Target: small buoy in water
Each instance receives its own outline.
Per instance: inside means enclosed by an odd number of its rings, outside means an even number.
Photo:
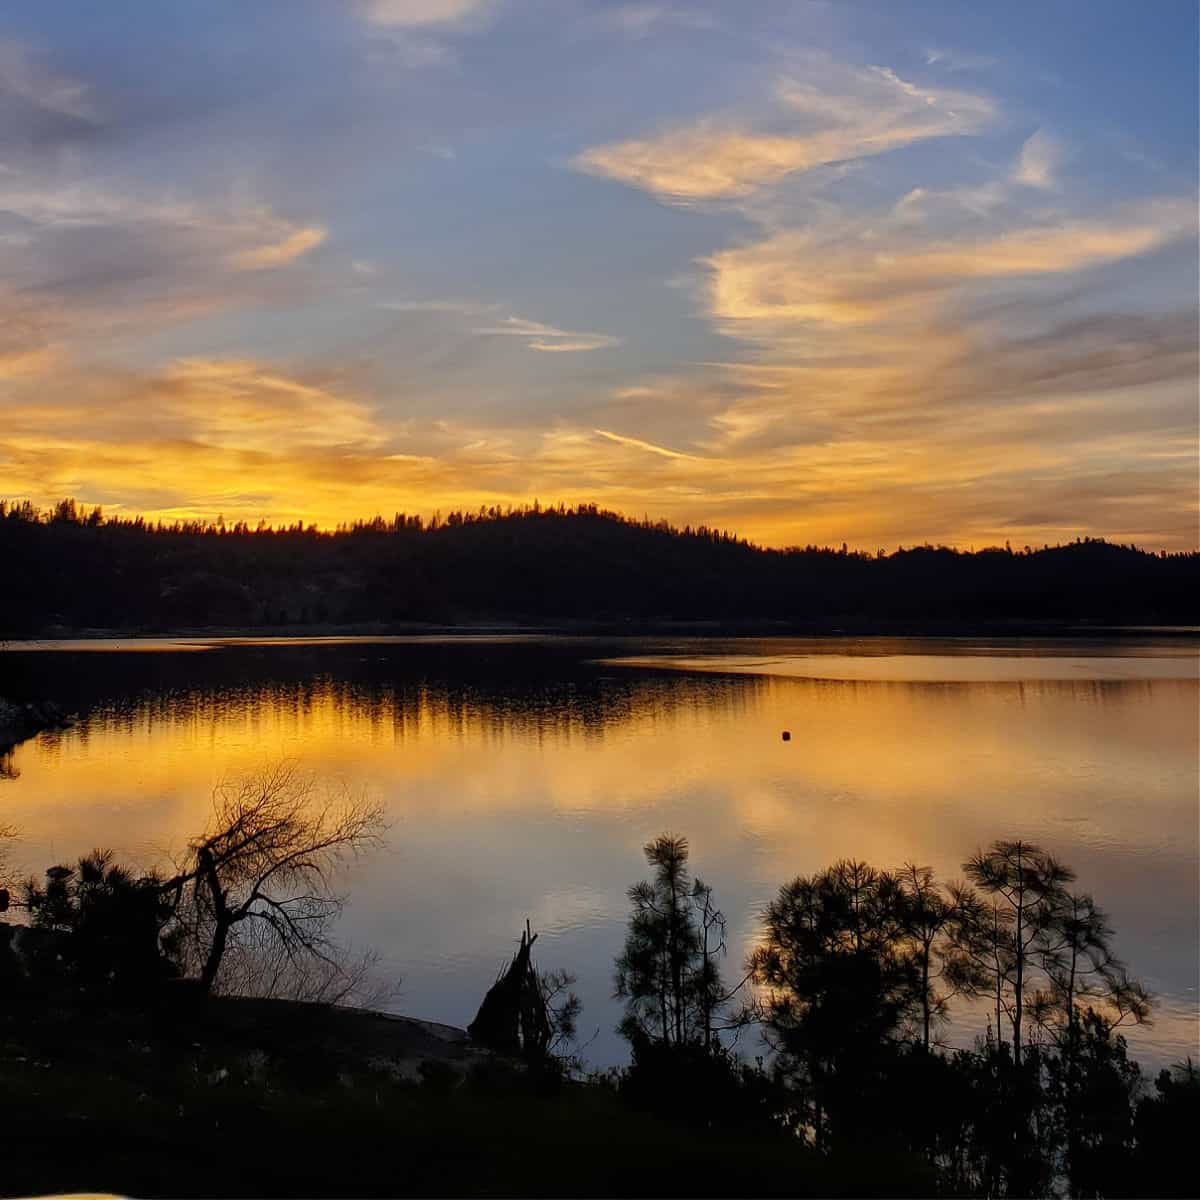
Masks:
[[[786,742],[791,740],[791,732],[785,729],[782,733],[782,740]]]

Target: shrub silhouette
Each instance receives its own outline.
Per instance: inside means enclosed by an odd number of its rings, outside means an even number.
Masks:
[[[35,930],[65,935],[45,945],[37,966],[40,975],[56,974],[90,994],[110,993],[126,998],[136,996],[178,973],[179,932],[174,923],[174,903],[157,874],[139,876],[115,862],[111,851],[97,849],[73,866],[60,865],[47,869],[44,884],[32,878],[24,885],[23,898]]]

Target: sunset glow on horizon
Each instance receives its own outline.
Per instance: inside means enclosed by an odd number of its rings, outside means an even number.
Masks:
[[[765,545],[1038,544],[1095,535],[1152,549],[1195,550],[1198,531],[1196,11],[1192,3],[1017,5],[644,2],[512,0],[212,0],[162,5],[12,4],[0,16],[0,493],[45,507],[67,496],[118,515],[332,526],[372,516],[565,501],[729,529]]]

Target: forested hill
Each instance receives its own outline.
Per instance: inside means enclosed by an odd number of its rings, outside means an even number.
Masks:
[[[65,501],[50,512],[0,503],[0,637],[92,629],[153,631],[191,628],[370,623],[598,622],[623,627],[656,621],[779,622],[802,628],[896,629],[1006,622],[1194,623],[1200,591],[1200,554],[1157,555],[1092,539],[1040,549],[987,549],[972,553],[925,546],[872,555],[816,547],[766,551],[730,534],[627,519],[592,506],[455,514],[430,522],[404,515],[328,530],[189,524],[165,525],[103,516]]]

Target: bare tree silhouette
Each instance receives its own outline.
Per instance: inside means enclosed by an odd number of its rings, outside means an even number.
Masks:
[[[329,793],[289,762],[220,786],[214,796],[213,815],[207,830],[192,843],[180,873],[164,887],[174,889],[179,900],[179,918],[186,931],[202,988],[209,992],[217,981],[228,947],[249,927],[288,961],[314,958],[333,962],[329,928],[343,908],[344,898],[334,890],[337,868],[381,842],[384,825],[380,806],[343,790]]]

